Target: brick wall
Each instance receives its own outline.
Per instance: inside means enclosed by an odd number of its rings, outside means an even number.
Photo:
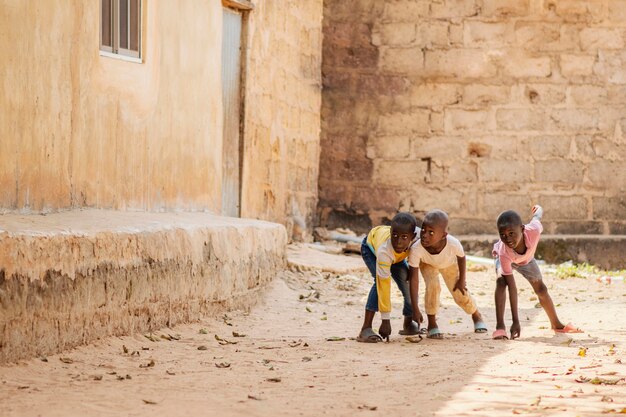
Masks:
[[[322,226],[349,226],[359,231],[390,218],[398,210],[409,210],[419,215],[436,206],[450,212],[452,233],[493,233],[495,218],[501,210],[513,208],[527,216],[533,203],[540,203],[546,208],[545,221],[546,233],[586,233],[615,234],[626,233],[626,168],[626,138],[626,0],[444,0],[436,1],[414,0],[346,0],[341,2],[326,0],[324,6],[323,83],[322,124],[318,212]]]

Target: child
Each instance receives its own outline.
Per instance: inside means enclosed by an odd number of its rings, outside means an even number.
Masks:
[[[512,314],[511,339],[517,339],[520,335],[520,326],[517,305],[517,291],[515,281],[512,273],[514,269],[521,274],[528,280],[539,299],[541,305],[548,316],[553,330],[559,333],[578,333],[582,331],[571,324],[564,325],[558,318],[553,302],[543,281],[542,276],[534,256],[543,228],[540,220],[543,213],[541,206],[535,205],[532,209],[533,217],[529,224],[523,225],[520,215],[511,209],[500,214],[497,219],[497,224],[500,240],[493,246],[493,254],[495,258],[497,278],[497,283],[495,293],[496,315],[497,320],[496,329],[493,334],[493,339],[508,339],[504,322],[504,313],[506,302],[506,290],[508,286]]]
[[[408,213],[398,213],[393,218],[390,226],[379,226],[372,229],[363,241],[361,248],[362,257],[371,274],[375,281],[370,291],[366,305],[364,323],[356,341],[370,343],[376,343],[386,338],[388,342],[391,331],[390,319],[391,305],[390,294],[392,277],[404,297],[404,305],[403,310],[404,320],[403,329],[399,334],[408,335],[419,334],[419,325],[413,321],[413,313],[409,296],[408,281],[408,267],[405,260],[408,256],[411,245],[415,240],[417,223],[415,217]],[[377,334],[372,330],[372,321],[377,310],[381,312],[382,323]]]
[[[446,213],[440,210],[432,210],[425,215],[420,234],[420,239],[412,246],[409,258],[409,264],[412,268],[410,280],[410,289],[413,306],[417,311],[418,281],[418,266],[424,278],[425,284],[425,307],[428,320],[428,338],[443,339],[443,335],[440,331],[436,320],[436,316],[439,306],[440,285],[439,280],[439,274],[441,274],[447,287],[452,295],[455,301],[466,313],[471,315],[476,333],[487,333],[487,328],[475,304],[466,287],[466,260],[463,248],[459,240],[447,233],[448,217]]]

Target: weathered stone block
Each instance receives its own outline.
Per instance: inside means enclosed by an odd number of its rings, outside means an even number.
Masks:
[[[582,234],[590,235],[589,234],[604,234],[604,226],[602,222],[586,221],[568,221],[566,222],[553,222],[553,228],[554,226],[553,234],[571,234],[573,235]]]
[[[593,74],[593,68],[596,58],[595,56],[585,55],[580,55],[564,54],[560,56],[560,64],[561,74],[566,77],[577,76],[588,76]]]
[[[413,22],[393,22],[389,23],[380,23],[375,26],[373,31],[371,40],[373,45],[380,46],[407,46],[413,44],[417,40],[416,24]]]
[[[478,178],[478,169],[477,164],[473,162],[469,162],[453,161],[447,170],[447,181],[450,183],[464,183],[464,184],[477,182]]]
[[[479,167],[479,180],[486,182],[511,183],[511,182],[520,183],[526,182],[531,180],[532,167],[529,162],[521,160],[502,160],[481,158],[477,160]]]
[[[626,220],[626,198],[623,194],[611,197],[596,197],[592,198],[593,218],[600,220],[614,220],[618,219],[622,220]]]
[[[443,134],[445,127],[445,118],[443,112],[434,111],[430,113],[430,129],[433,134]]]
[[[611,104],[623,106],[626,105],[626,87],[618,86],[609,86],[607,94],[607,102]]]
[[[464,104],[484,106],[491,104],[502,104],[509,101],[511,88],[508,86],[473,84],[466,85],[462,95]]]
[[[337,22],[325,28],[324,35],[324,42],[332,46],[333,48],[338,47],[346,48],[351,47],[369,47],[372,39],[372,33],[371,26],[366,24],[353,22]]]
[[[524,16],[529,14],[529,0],[484,0],[482,5],[481,14],[485,16],[492,17]]]
[[[424,65],[424,75],[435,77],[451,77],[468,78],[491,77],[495,76],[497,71],[496,67],[490,60],[485,52],[480,50],[460,49],[452,49],[450,50],[426,51]]]
[[[551,0],[543,3],[547,12],[552,12],[567,22],[600,22],[606,18],[607,12],[606,2],[602,1],[572,0]]]
[[[460,91],[461,87],[457,84],[437,83],[430,83],[428,84],[420,84],[412,86],[410,93],[410,101],[412,106],[421,107],[434,107],[455,104],[459,102],[461,96]]]
[[[590,164],[589,168],[588,176],[592,183],[597,186],[611,188],[609,189],[622,191],[626,190],[626,171],[624,168],[624,163],[621,161],[603,161],[599,163]]]
[[[542,50],[546,44],[556,43],[560,40],[561,34],[561,28],[559,24],[542,22],[525,22],[516,22],[514,31],[516,43],[523,48],[530,50],[537,49]]]
[[[397,186],[399,177],[410,183],[423,184],[428,176],[427,170],[428,166],[427,161],[417,160],[396,161],[390,160],[384,160],[380,161],[376,161],[374,165],[374,173],[372,179],[376,184]]]
[[[407,77],[384,74],[359,74],[354,76],[356,93],[367,98],[371,98],[372,95],[401,95],[407,92],[410,84],[406,78]]]
[[[409,157],[411,148],[411,141],[409,136],[373,136],[368,139],[367,156],[370,159],[380,158],[387,159],[404,159]]]
[[[551,75],[551,59],[547,56],[534,57],[522,52],[512,52],[507,55],[502,63],[504,74],[515,78],[536,77],[547,77]]]
[[[412,200],[412,204],[413,208],[416,212],[425,213],[435,208],[438,208],[445,211],[451,216],[463,211],[461,203],[463,196],[461,192],[449,188],[443,189],[421,187],[418,194]]]
[[[382,50],[380,65],[383,70],[394,73],[410,74],[421,74],[424,63],[424,53],[420,47],[411,47],[409,48],[386,48]]]
[[[574,86],[570,87],[570,96],[573,104],[578,107],[586,107],[590,106],[597,107],[601,105],[605,105],[607,101],[607,92],[606,88],[602,87],[587,85],[582,86]]]
[[[430,13],[431,17],[438,19],[443,19],[465,17],[475,16],[478,12],[478,7],[475,0],[443,0],[443,2],[431,2]]]
[[[476,21],[467,21],[464,26],[465,28],[465,45],[475,47],[501,47],[513,42],[513,36],[512,26],[505,22],[500,22],[496,23]]]
[[[531,84],[521,85],[514,89],[518,96],[520,95],[523,97],[522,102],[531,104],[550,105],[555,105],[564,103],[566,100],[567,87],[564,85],[544,83],[538,84]]]
[[[355,48],[351,47],[341,48],[337,48],[327,43],[324,43],[324,50],[323,54],[324,58],[324,67],[337,68],[343,67],[348,68],[376,68],[378,64],[379,52],[377,48],[373,46],[369,47],[360,47]]]
[[[622,26],[626,25],[626,0],[609,0],[608,5],[608,19],[614,24]]]
[[[490,111],[482,110],[447,109],[445,112],[445,130],[449,132],[461,130],[466,131],[484,131],[489,130],[489,119]]]
[[[553,109],[550,115],[550,118],[555,127],[567,131],[593,130],[598,128],[598,111],[595,109]]]
[[[529,109],[499,109],[496,113],[496,121],[498,129],[507,130],[531,130],[538,131],[545,130],[547,119],[544,111]]]
[[[532,203],[535,204],[540,204],[544,209],[544,218],[547,221],[586,219],[588,212],[588,202],[586,198],[581,196],[565,196],[541,195],[538,201]]]
[[[506,210],[514,210],[518,212],[525,223],[530,216],[530,209],[533,204],[529,196],[525,195],[511,194],[503,192],[498,194],[492,193],[484,193],[483,211],[486,217],[493,220],[493,224],[492,228],[493,232],[497,233],[496,221],[499,214]]]
[[[580,32],[581,48],[585,51],[594,51],[600,49],[606,50],[609,49],[624,49],[624,41],[621,30],[617,29],[601,28],[583,28]]]
[[[335,2],[324,2],[324,17],[329,18],[324,20],[325,26],[329,26],[337,22],[352,22],[356,21],[365,22],[370,22],[376,19],[383,12],[383,3],[377,0],[345,0],[347,1]]]
[[[384,2],[384,10],[382,14],[382,21],[389,22],[415,22],[429,15],[429,9],[430,1],[424,0],[397,0],[399,1],[388,2]]]
[[[411,142],[411,157],[417,159],[426,158],[430,158],[434,160],[457,160],[462,158],[464,153],[464,142],[462,138],[458,137],[444,137],[430,136],[428,137],[414,137]]]
[[[578,184],[582,182],[583,178],[583,171],[584,167],[582,163],[577,161],[572,161],[561,159],[552,159],[548,160],[535,161],[535,177],[534,179],[536,183],[553,182],[572,184]]]
[[[416,110],[409,113],[394,113],[384,114],[379,117],[377,132],[382,135],[387,135],[391,136],[398,135],[402,136],[413,133],[424,134],[429,132],[429,112],[426,110]]]
[[[538,159],[547,158],[562,157],[566,156],[570,153],[570,149],[572,145],[573,138],[566,136],[538,136],[530,139],[529,142],[529,148],[531,156]]]
[[[420,46],[428,48],[449,46],[451,42],[449,31],[449,23],[446,21],[426,21],[428,22],[423,22],[418,25],[418,41]]]

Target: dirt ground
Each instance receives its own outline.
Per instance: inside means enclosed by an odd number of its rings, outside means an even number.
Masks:
[[[622,282],[603,284],[593,279],[573,278],[562,280],[547,273],[545,279],[562,321],[571,321],[586,331],[582,334],[554,335],[529,285],[519,276],[522,339],[512,341],[494,341],[489,337],[495,323],[493,299],[494,279],[491,268],[473,266],[468,274],[468,287],[473,294],[490,328],[489,334],[474,334],[470,319],[454,303],[446,289],[442,291],[440,325],[446,339],[411,342],[396,333],[401,326],[401,298],[396,294],[392,316],[393,335],[390,343],[364,344],[354,341],[361,324],[365,299],[371,283],[358,256],[330,255],[301,246],[289,248],[291,269],[275,279],[262,303],[248,312],[230,312],[221,317],[148,334],[108,339],[61,354],[0,367],[0,416],[180,416],[203,415],[238,416],[352,416],[356,415],[431,416],[589,416],[617,414],[626,407],[626,285]]]

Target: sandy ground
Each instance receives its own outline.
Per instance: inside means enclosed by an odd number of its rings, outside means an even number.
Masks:
[[[45,358],[39,358],[0,368],[0,416],[178,416],[203,415],[238,416],[350,415],[437,416],[591,416],[617,413],[626,407],[626,286],[622,283],[602,284],[593,279],[559,279],[549,275],[545,278],[562,320],[571,321],[586,330],[583,334],[555,335],[548,329],[549,323],[527,283],[519,276],[522,339],[511,341],[493,341],[488,334],[473,334],[470,318],[458,308],[444,288],[439,324],[447,339],[412,343],[396,333],[401,326],[400,299],[396,294],[392,324],[394,333],[390,343],[364,344],[353,341],[361,325],[364,302],[371,283],[358,257],[329,255],[306,248],[290,248],[291,269],[275,279],[263,302],[248,312],[231,312],[217,319],[205,319],[198,323],[159,331],[152,334],[107,339],[95,344]],[[495,323],[493,300],[494,279],[490,270],[468,272],[468,284],[492,331]]]

